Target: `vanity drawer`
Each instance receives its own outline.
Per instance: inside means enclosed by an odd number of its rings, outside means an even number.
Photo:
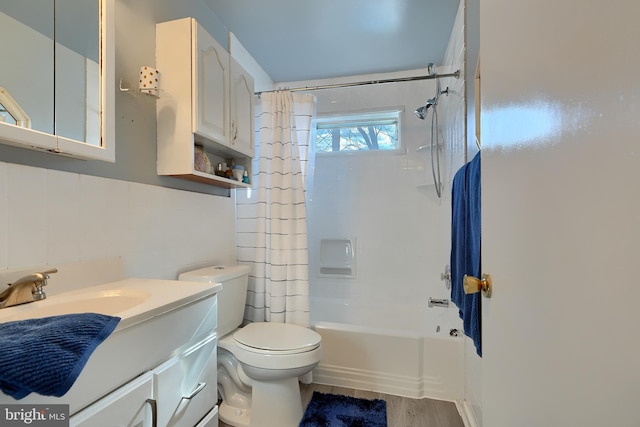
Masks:
[[[153,420],[152,379],[152,375],[147,373],[125,385],[74,415],[70,419],[70,427],[76,427],[125,426],[153,426]]]
[[[154,394],[157,400],[158,414],[158,426],[174,426],[193,427],[213,409],[217,402],[217,341],[215,333],[177,357],[173,358],[153,371],[154,377]]]

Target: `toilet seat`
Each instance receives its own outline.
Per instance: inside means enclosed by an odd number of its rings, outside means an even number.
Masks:
[[[321,336],[312,330],[298,325],[276,323],[259,322],[250,324],[231,333],[219,340],[219,348],[229,351],[244,365],[260,369],[277,370],[286,370],[297,369],[316,365],[322,357]]]
[[[265,354],[285,355],[286,354],[296,354],[310,351],[318,347],[321,341],[321,336],[313,330],[300,326],[291,324],[279,323],[258,322],[249,324],[233,333],[233,337],[237,345],[247,351]]]

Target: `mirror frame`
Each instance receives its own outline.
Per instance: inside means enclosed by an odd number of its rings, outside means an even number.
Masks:
[[[100,109],[101,132],[100,147],[61,136],[49,134],[44,132],[0,122],[0,143],[8,145],[41,151],[88,160],[99,160],[111,162],[115,162],[115,54],[115,26],[114,11],[115,0],[100,0]]]

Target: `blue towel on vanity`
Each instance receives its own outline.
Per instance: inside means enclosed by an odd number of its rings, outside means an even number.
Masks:
[[[70,389],[93,352],[113,331],[121,318],[93,313],[82,313],[0,323],[0,390],[16,399],[21,399],[33,392],[45,395],[60,397]]]
[[[482,356],[481,341],[481,328],[480,293],[465,295],[463,287],[463,278],[465,274],[470,276],[481,277],[481,199],[481,167],[480,152],[475,157],[461,168],[454,176],[452,191],[452,240],[450,261],[451,269],[451,299],[459,309],[459,314],[463,321],[464,331],[473,341],[478,355]]]

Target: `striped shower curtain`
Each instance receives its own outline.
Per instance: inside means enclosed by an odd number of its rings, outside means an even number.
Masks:
[[[308,327],[310,322],[309,297],[307,229],[305,198],[305,183],[315,99],[312,95],[293,94],[287,90],[262,94],[261,101],[256,109],[256,157],[253,163],[252,189],[236,190],[236,203],[238,262],[250,266],[249,288],[244,320],[255,322],[264,321],[292,323]]]

